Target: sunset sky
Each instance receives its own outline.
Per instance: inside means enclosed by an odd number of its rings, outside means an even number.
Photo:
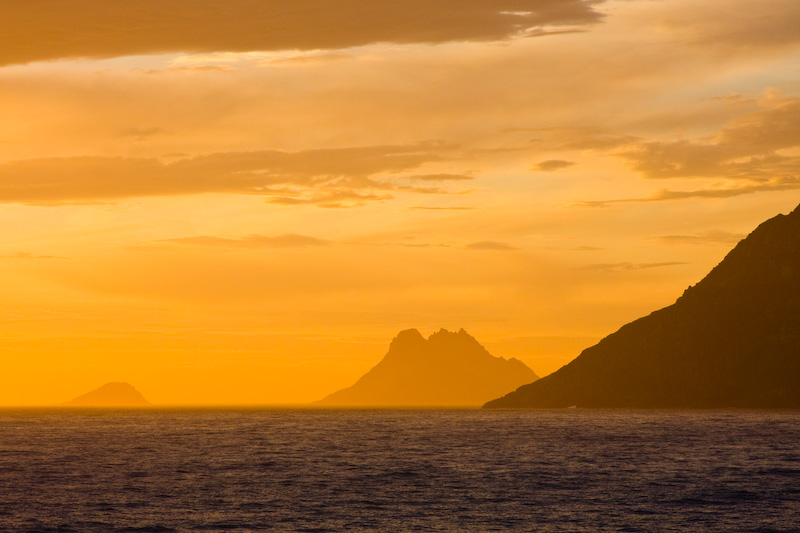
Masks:
[[[109,381],[130,381],[154,404],[297,403],[315,400],[351,383],[380,359],[399,330],[465,329],[497,356],[520,358],[540,376],[550,373],[625,323],[671,303],[722,259],[735,243],[762,221],[800,204],[800,3],[796,0],[156,0],[14,0],[0,5],[0,405],[60,403]]]

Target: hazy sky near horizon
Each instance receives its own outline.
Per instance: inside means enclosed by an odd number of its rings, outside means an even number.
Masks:
[[[521,358],[539,375],[546,375],[625,323],[673,302],[759,223],[800,203],[800,3],[795,0],[267,0],[23,1],[0,4],[0,348],[0,405],[55,403],[112,381],[129,381],[154,403],[292,403],[312,401],[349,384],[381,358],[394,334],[403,329],[465,328],[497,356]]]

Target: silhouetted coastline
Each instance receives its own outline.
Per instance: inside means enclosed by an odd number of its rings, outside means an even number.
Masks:
[[[551,375],[486,404],[487,408],[600,407],[653,408],[800,408],[800,211],[799,207],[788,215],[779,215],[763,223],[737,246],[702,281],[686,290],[676,303],[629,324],[581,353],[575,360]]]

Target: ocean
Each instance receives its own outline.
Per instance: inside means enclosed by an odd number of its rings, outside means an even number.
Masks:
[[[800,411],[755,411],[545,410],[523,411],[441,410],[155,409],[135,410],[0,409],[0,531],[63,532],[111,531],[128,532],[206,531],[638,531],[800,531]]]

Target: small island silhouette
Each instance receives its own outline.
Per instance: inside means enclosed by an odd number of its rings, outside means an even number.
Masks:
[[[414,328],[399,333],[391,343],[389,350],[383,359],[352,386],[338,391],[315,403],[328,406],[478,406],[492,398],[538,379],[535,373],[519,360],[493,356],[474,338],[465,331],[452,332],[442,329],[426,339]]]
[[[105,384],[98,388],[75,398],[63,404],[65,406],[98,407],[128,407],[147,406],[151,404],[141,395],[141,393],[128,383],[122,382],[111,382]]]
[[[676,303],[629,324],[584,351],[573,361],[552,374],[486,404],[487,408],[605,407],[612,408],[720,408],[724,407],[771,408],[800,407],[800,211],[800,206],[788,215],[779,215],[763,223],[737,246],[698,284],[688,288]]]

